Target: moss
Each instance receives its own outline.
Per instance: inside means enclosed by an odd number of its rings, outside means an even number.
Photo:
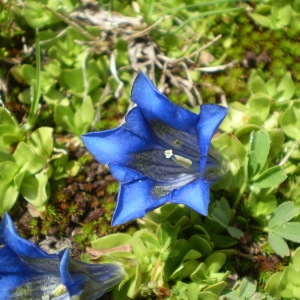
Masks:
[[[109,184],[106,189],[107,193],[111,195],[114,194],[118,193],[119,188],[119,184],[118,182],[114,182],[110,184]]]

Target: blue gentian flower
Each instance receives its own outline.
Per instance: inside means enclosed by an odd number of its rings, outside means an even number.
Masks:
[[[145,74],[139,73],[133,85],[131,96],[132,101],[137,105],[127,115],[123,125],[115,129],[99,132],[92,132],[82,136],[83,143],[99,162],[108,165],[114,177],[120,181],[121,185],[113,218],[112,225],[118,225],[143,216],[148,212],[166,203],[173,203],[186,205],[203,215],[207,215],[209,196],[210,184],[218,179],[222,168],[217,160],[209,154],[211,138],[228,112],[227,108],[219,105],[209,104],[201,105],[200,113],[196,114],[174,104],[166,97],[158,91]]]
[[[22,238],[17,234],[12,221],[8,214],[5,214],[0,225],[0,244],[4,245],[0,250],[0,297],[7,300],[12,299],[18,300],[29,299],[53,299],[57,300],[78,299],[90,300],[97,299],[113,286],[121,281],[124,275],[123,268],[117,264],[87,264],[70,258],[69,251],[66,249],[57,254],[50,255],[41,250],[38,246]]]

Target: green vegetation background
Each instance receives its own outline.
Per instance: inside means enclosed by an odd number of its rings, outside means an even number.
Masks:
[[[300,207],[299,177],[300,103],[299,99],[300,53],[300,1],[282,1],[278,0],[252,1],[221,0],[207,1],[81,1],[8,1],[0,3],[0,82],[1,92],[0,123],[0,212],[9,211],[14,218],[22,235],[39,243],[49,237],[56,239],[69,238],[73,246],[73,253],[86,261],[117,261],[124,264],[128,276],[110,295],[115,299],[145,298],[154,299],[300,299],[299,279]],[[144,71],[173,102],[197,112],[202,103],[221,103],[229,106],[230,112],[213,141],[214,146],[228,163],[229,173],[213,188],[209,215],[204,219],[185,207],[166,205],[137,222],[117,228],[109,227],[118,186],[105,167],[98,165],[84,149],[79,136],[89,131],[108,129],[119,125],[130,106],[130,91],[134,76],[138,70]]]

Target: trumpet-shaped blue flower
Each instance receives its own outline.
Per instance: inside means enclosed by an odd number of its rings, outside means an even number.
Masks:
[[[186,205],[203,215],[207,214],[209,199],[209,190],[210,184],[218,179],[221,167],[218,161],[213,157],[209,153],[211,139],[216,130],[228,112],[227,108],[215,104],[202,105],[199,115],[173,104],[164,95],[159,92],[145,74],[139,73],[132,88],[131,99],[137,105],[127,115],[123,125],[115,129],[99,132],[94,132],[83,135],[82,139],[86,147],[100,163],[108,164],[113,176],[119,180],[121,185],[113,218],[112,225],[118,225],[143,216],[149,211],[169,202]]]
[[[57,254],[48,255],[44,252],[36,245],[20,237],[15,230],[13,223],[8,214],[5,214],[0,225],[0,244],[5,245],[0,250],[0,291],[1,299],[14,299],[18,300],[29,299],[53,299],[57,300],[78,299],[92,300],[97,299],[109,289],[120,281],[124,275],[122,267],[117,264],[87,264],[70,258],[68,250],[64,250]]]

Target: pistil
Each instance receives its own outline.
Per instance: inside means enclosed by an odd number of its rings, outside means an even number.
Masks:
[[[179,155],[174,155],[172,150],[170,149],[171,150],[166,150],[164,153],[166,158],[169,159],[171,158],[175,163],[185,168],[185,169],[189,169],[192,165],[192,161],[191,160]]]

